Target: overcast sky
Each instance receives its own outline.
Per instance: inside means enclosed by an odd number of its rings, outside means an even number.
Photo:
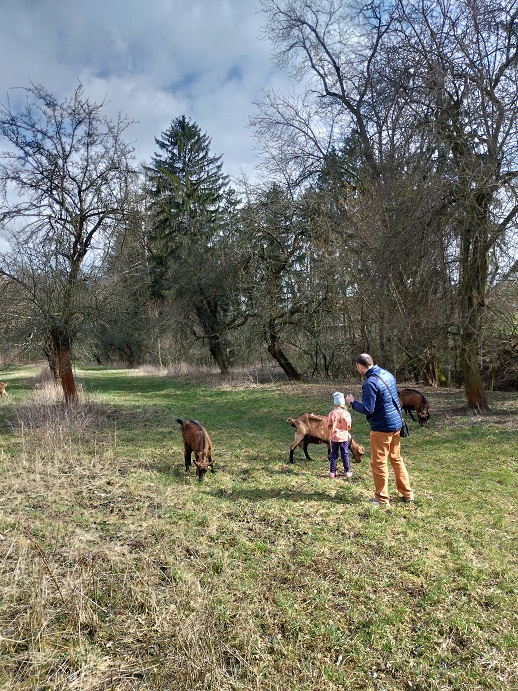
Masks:
[[[270,62],[271,45],[258,37],[265,18],[257,0],[0,0],[0,101],[5,104],[9,89],[34,83],[43,85],[61,100],[71,95],[80,80],[88,97],[97,102],[108,99],[107,114],[114,116],[120,111],[138,122],[130,128],[128,138],[134,141],[137,160],[148,162],[157,149],[155,141],[177,116],[184,115],[193,119],[212,140],[211,154],[223,156],[223,171],[238,178],[241,169],[253,176],[254,152],[248,121],[254,110],[253,101],[261,98],[261,89],[288,88],[287,77],[276,70]]]

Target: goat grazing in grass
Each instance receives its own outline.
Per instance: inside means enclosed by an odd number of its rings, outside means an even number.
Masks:
[[[424,426],[430,418],[430,410],[428,402],[424,395],[420,392],[414,389],[405,388],[398,391],[399,399],[402,410],[410,416],[414,422],[417,421],[413,416],[412,411],[416,412],[420,426]]]
[[[0,383],[0,399],[4,394],[7,396],[9,395],[5,389],[6,389],[7,383],[1,382]]]
[[[185,471],[188,472],[191,465],[191,456],[194,452],[194,463],[196,467],[196,472],[198,480],[202,481],[208,468],[214,473],[212,455],[212,442],[206,429],[198,422],[194,420],[185,421],[177,419],[178,424],[182,426],[182,437],[184,445]]]
[[[329,430],[327,426],[327,416],[320,415],[312,413],[304,413],[295,418],[288,418],[287,423],[296,428],[293,444],[290,447],[290,463],[294,463],[294,450],[297,446],[301,446],[307,460],[311,460],[307,449],[308,443],[323,444],[327,444],[328,452],[328,457],[330,452],[329,434]],[[354,461],[358,463],[362,461],[365,451],[364,447],[356,442],[350,433],[348,444],[353,457]]]

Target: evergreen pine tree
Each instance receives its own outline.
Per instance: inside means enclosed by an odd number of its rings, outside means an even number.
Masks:
[[[217,234],[220,220],[220,210],[229,178],[221,173],[222,165],[221,158],[210,155],[210,137],[202,133],[198,125],[182,116],[173,120],[169,129],[162,133],[162,139],[155,139],[159,152],[153,157],[151,166],[146,168],[149,194],[151,199],[152,229],[149,240],[152,270],[152,291],[154,297],[163,297],[171,287],[171,270],[175,262],[191,255],[194,249],[210,246]]]
[[[197,124],[182,116],[173,121],[169,129],[156,141],[159,151],[152,159],[152,165],[146,168],[152,222],[148,240],[151,274],[151,297],[160,301],[174,299],[184,316],[184,326],[193,324],[191,332],[208,345],[211,354],[223,373],[227,371],[232,360],[232,349],[225,336],[243,320],[237,311],[231,276],[236,267],[231,265],[235,242],[233,227],[238,201],[228,185],[228,178],[222,172],[222,158],[210,155],[210,138],[201,132]]]

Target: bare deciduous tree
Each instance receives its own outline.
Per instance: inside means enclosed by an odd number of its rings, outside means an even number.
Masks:
[[[131,121],[121,116],[114,123],[103,114],[104,104],[91,103],[84,95],[82,85],[77,87],[72,97],[60,102],[42,86],[32,86],[13,93],[15,98],[22,94],[23,100],[0,105],[0,137],[6,142],[0,158],[0,183],[3,201],[0,217],[0,226],[8,238],[10,249],[0,257],[0,273],[6,281],[16,283],[28,307],[26,329],[43,348],[53,373],[62,384],[66,402],[76,401],[77,394],[72,367],[72,347],[85,312],[84,307],[90,298],[88,277],[98,270],[107,256],[116,226],[124,218],[128,188],[132,173],[130,166],[132,149],[122,138]]]
[[[459,359],[469,408],[487,409],[487,402],[481,377],[479,358],[491,253],[516,221],[518,213],[518,7],[515,2],[497,3],[480,0],[408,2],[397,2],[394,23],[400,52],[398,61],[394,61],[392,75],[398,86],[398,99],[419,115],[436,158],[436,174],[449,182],[449,207],[444,221],[449,225],[455,242],[449,249],[455,254],[457,265],[457,306],[459,341]]]
[[[376,3],[342,2],[335,0],[261,0],[267,18],[266,33],[274,43],[278,64],[291,66],[294,76],[304,85],[304,93],[295,99],[269,93],[260,107],[254,126],[261,140],[268,138],[264,151],[277,163],[300,172],[299,181],[314,175],[319,155],[339,146],[352,132],[357,139],[362,162],[357,171],[357,203],[348,218],[364,235],[364,285],[358,284],[358,296],[372,284],[371,304],[384,295],[391,297],[383,302],[387,319],[403,296],[412,297],[410,287],[424,285],[416,278],[430,277],[438,259],[442,280],[432,282],[431,298],[443,299],[446,277],[453,300],[448,300],[446,318],[434,326],[455,338],[468,407],[478,409],[488,408],[480,371],[481,334],[491,256],[517,219],[518,93],[518,10],[515,2],[501,3],[477,0]],[[391,258],[403,248],[407,236],[406,265],[401,267]],[[420,292],[414,292],[427,319],[433,314]],[[424,228],[411,228],[412,217],[431,220]],[[380,328],[390,337],[390,323],[380,321]],[[437,194],[432,204],[426,203],[428,193]],[[371,210],[370,221],[364,211],[364,201]],[[432,243],[419,242],[419,232]],[[427,329],[435,328],[429,319]]]

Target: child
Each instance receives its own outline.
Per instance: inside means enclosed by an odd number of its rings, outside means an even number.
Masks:
[[[344,465],[345,476],[349,480],[352,476],[348,452],[348,445],[349,431],[351,428],[351,416],[347,409],[345,402],[344,394],[336,391],[333,395],[333,400],[335,407],[328,415],[328,428],[330,432],[330,442],[331,446],[330,459],[330,467],[329,478],[336,478],[336,469],[339,451]]]

